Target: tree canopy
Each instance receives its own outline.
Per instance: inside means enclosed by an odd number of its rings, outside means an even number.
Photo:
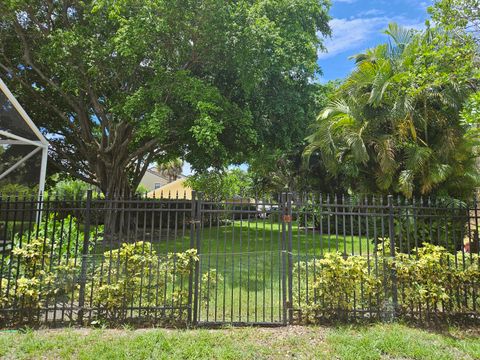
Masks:
[[[121,0],[52,1],[8,0],[0,3],[0,74],[47,136],[53,146],[51,156],[58,166],[72,175],[99,187],[105,193],[116,195],[135,189],[150,163],[180,157],[191,163],[195,169],[222,168],[229,164],[245,162],[256,148],[277,148],[288,147],[302,137],[310,115],[306,104],[312,91],[311,80],[319,70],[317,63],[317,52],[323,50],[321,35],[329,35],[328,16],[329,2],[325,0],[243,0],[237,1]]]
[[[400,193],[406,196],[435,194],[461,197],[469,193],[478,183],[478,169],[475,165],[475,146],[478,139],[468,135],[471,125],[462,120],[461,111],[464,103],[478,87],[479,73],[476,64],[476,45],[464,39],[460,40],[444,28],[429,28],[422,33],[402,28],[392,23],[385,32],[391,41],[354,56],[356,68],[347,78],[329,104],[319,115],[313,134],[308,138],[309,144],[305,152],[306,156],[319,153],[330,173],[344,180],[345,187],[357,192],[380,193]]]
[[[202,192],[203,196],[211,201],[230,200],[237,196],[242,196],[246,197],[255,196],[252,187],[252,183],[248,174],[244,171],[238,168],[234,168],[232,169],[214,170],[192,175],[186,180],[186,184],[194,190]]]
[[[303,166],[302,153],[305,146],[305,137],[309,134],[310,128],[315,121],[316,116],[321,109],[328,105],[329,99],[340,85],[340,81],[331,81],[324,84],[314,83],[309,85],[314,89],[306,98],[305,109],[308,113],[308,121],[296,121],[304,127],[298,132],[303,136],[289,146],[279,147],[265,151],[257,151],[249,161],[249,167],[248,171],[252,179],[254,189],[257,194],[272,193],[287,191],[308,191],[312,190],[330,192],[340,191],[339,182],[328,174],[320,156],[311,156],[309,167]]]
[[[437,23],[450,30],[455,30],[456,35],[461,37],[465,36],[469,36],[477,41],[477,43],[480,43],[480,0],[436,0],[433,6],[429,7],[429,11],[432,16],[432,19]]]

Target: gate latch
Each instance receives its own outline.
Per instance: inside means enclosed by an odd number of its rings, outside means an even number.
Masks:
[[[283,222],[287,223],[291,223],[292,219],[292,216],[290,215],[283,215]]]

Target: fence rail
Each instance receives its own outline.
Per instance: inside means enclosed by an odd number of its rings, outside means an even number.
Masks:
[[[205,199],[194,193],[191,199],[178,195],[152,199],[135,197],[108,199],[89,193],[80,198],[51,197],[39,200],[28,196],[0,196],[0,327],[43,324],[53,326],[68,324],[123,323],[178,325],[250,324],[279,325],[295,322],[314,322],[336,320],[411,318],[416,319],[449,319],[479,320],[479,221],[476,197],[469,202],[447,200],[386,198],[369,196],[357,197],[286,193],[263,199],[247,197],[222,201]]]

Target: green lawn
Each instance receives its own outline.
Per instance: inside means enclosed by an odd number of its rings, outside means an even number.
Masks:
[[[226,225],[205,224],[200,231],[200,239],[201,253],[225,253],[229,254],[238,253],[273,251],[282,250],[282,241],[283,235],[282,224],[274,222],[255,220],[236,221]],[[321,257],[325,252],[340,251],[349,254],[366,254],[373,250],[373,245],[364,237],[346,234],[345,236],[325,233],[320,235],[318,230],[304,228],[294,223],[292,227],[292,250],[294,254],[303,257]],[[188,229],[184,231],[177,231],[176,236],[172,230],[167,234],[163,234],[162,239],[156,238],[152,241],[156,244],[156,250],[160,253],[178,251],[189,247],[190,241],[190,233]],[[288,242],[288,236],[285,235],[285,241]]]
[[[200,320],[218,322],[278,322],[282,320],[283,292],[282,273],[287,270],[283,265],[288,255],[282,251],[282,241],[289,242],[288,235],[283,235],[282,224],[255,219],[250,221],[236,221],[226,225],[205,225],[200,231],[200,277],[204,279],[200,287]],[[367,239],[356,236],[338,237],[334,235],[319,234],[317,230],[301,228],[296,224],[292,224],[292,259],[295,264],[306,260],[319,259],[327,252],[339,250],[351,254],[366,254],[372,251],[372,245]],[[188,248],[190,243],[190,234],[186,231],[177,234],[169,233],[163,234],[162,239],[153,242],[158,255],[170,252],[177,252]],[[293,281],[294,290],[305,286],[305,279],[299,280],[295,277]]]
[[[215,330],[200,329],[186,330],[149,329],[141,330],[102,330],[80,329],[45,330],[20,332],[0,332],[0,358],[11,359],[198,359],[370,359],[449,359],[456,360],[480,358],[480,329],[461,330],[453,329],[438,332],[426,330],[420,330],[397,324],[379,324],[366,327],[341,327],[335,328],[315,327],[255,328],[230,328]]]

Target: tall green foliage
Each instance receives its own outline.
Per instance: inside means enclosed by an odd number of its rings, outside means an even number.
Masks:
[[[303,136],[303,130],[310,117],[304,109],[313,93],[310,81],[318,71],[317,52],[323,50],[322,36],[330,33],[328,11],[330,4],[327,0],[289,0],[191,1],[177,0],[115,1],[111,0],[53,1],[0,1],[0,74],[32,117],[51,137],[52,157],[60,168],[111,195],[129,193],[136,188],[149,165],[156,159],[182,157],[197,169],[222,168],[230,164],[246,162],[258,143],[267,148],[287,146]]]
[[[304,108],[311,120],[307,123],[299,122],[302,126],[302,131],[298,134],[303,136],[289,146],[282,147],[278,146],[275,150],[260,148],[248,162],[249,166],[249,173],[252,179],[254,189],[257,194],[269,193],[277,193],[287,191],[304,191],[319,190],[325,192],[331,192],[340,191],[341,187],[341,183],[326,172],[324,164],[321,158],[317,156],[313,156],[310,160],[310,167],[303,166],[302,155],[303,150],[306,144],[304,138],[308,135],[310,126],[314,123],[316,115],[323,108],[328,105],[329,98],[335,93],[340,83],[337,81],[331,81],[324,84],[314,84],[315,90],[313,96],[308,97],[308,104]],[[277,133],[277,137],[281,137],[281,133]]]
[[[457,36],[462,37],[470,37],[474,39],[479,43],[480,41],[480,0],[436,0],[433,5],[428,9],[434,21],[451,30],[454,30]]]
[[[391,23],[385,33],[389,36],[389,41],[354,57],[356,68],[339,89],[336,95],[319,116],[305,153],[307,157],[315,153],[320,154],[329,172],[344,179],[345,185],[353,190],[380,193],[400,193],[408,197],[433,194],[460,197],[467,195],[478,183],[478,170],[475,165],[475,147],[477,139],[468,135],[470,128],[461,118],[462,105],[477,87],[480,74],[475,64],[476,48],[474,43],[460,40],[444,29],[428,29],[422,32],[404,29]]]
[[[232,170],[218,171],[211,171],[192,175],[187,179],[187,183],[192,189],[203,193],[203,197],[213,200],[220,200],[231,199],[239,195],[252,196],[252,183],[248,174],[240,169],[230,169]]]

